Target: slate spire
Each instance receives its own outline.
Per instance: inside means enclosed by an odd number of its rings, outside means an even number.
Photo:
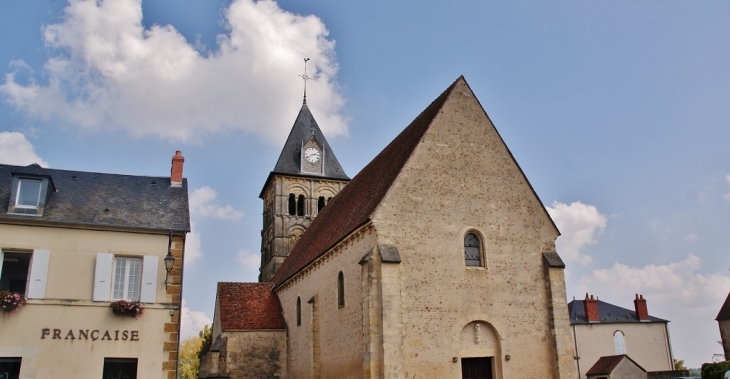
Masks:
[[[296,119],[278,160],[272,173],[273,174],[304,175],[347,180],[351,179],[345,173],[308,107],[306,103],[304,103]],[[310,140],[313,136],[322,147],[324,152],[324,170],[323,174],[310,174],[301,171],[301,149],[303,144]]]

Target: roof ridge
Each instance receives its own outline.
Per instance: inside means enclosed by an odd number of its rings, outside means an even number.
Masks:
[[[432,102],[400,133],[357,174],[332,200],[313,221],[272,279],[277,287],[333,247],[352,232],[369,221],[378,209],[418,145],[458,83],[467,81],[461,75]]]

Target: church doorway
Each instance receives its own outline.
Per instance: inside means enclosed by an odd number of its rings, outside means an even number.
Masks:
[[[477,358],[461,358],[462,375],[462,379],[493,379],[492,370],[492,357],[479,357]]]

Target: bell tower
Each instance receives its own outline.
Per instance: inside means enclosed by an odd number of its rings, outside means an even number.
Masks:
[[[263,223],[261,245],[261,262],[259,282],[269,282],[313,219],[324,209],[327,204],[350,180],[342,168],[306,104],[306,98],[296,119],[274,169],[269,175],[260,194],[263,204]]]

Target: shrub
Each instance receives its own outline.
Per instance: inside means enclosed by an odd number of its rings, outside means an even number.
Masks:
[[[723,379],[726,371],[730,370],[730,361],[723,361],[725,362],[711,363],[704,363],[701,368],[701,375],[702,379]]]

